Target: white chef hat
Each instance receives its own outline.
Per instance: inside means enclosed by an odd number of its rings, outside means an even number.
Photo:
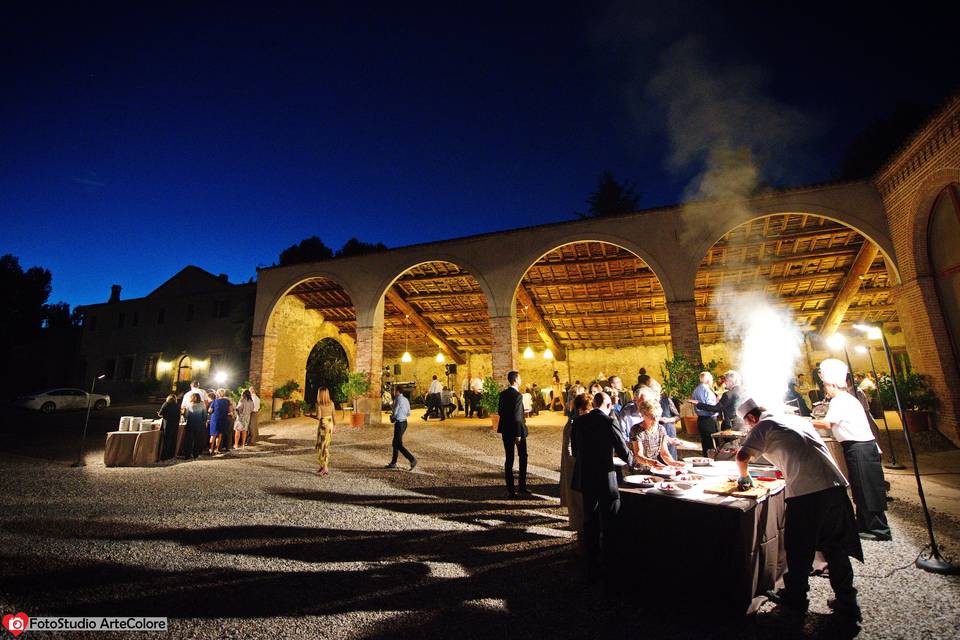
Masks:
[[[847,365],[839,359],[831,358],[820,362],[819,369],[821,379],[824,383],[844,387],[846,386],[848,371]]]
[[[758,408],[756,401],[751,398],[748,398],[742,402],[737,409],[737,413],[741,420],[743,420],[747,414],[754,410]]]

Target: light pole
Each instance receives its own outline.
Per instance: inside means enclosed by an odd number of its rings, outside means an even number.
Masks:
[[[890,462],[884,465],[887,468],[893,470],[903,470],[907,468],[897,461],[891,433],[889,427],[889,423],[884,413],[883,419],[886,433],[888,437],[888,443]],[[859,345],[855,347],[856,352],[867,353],[869,357],[874,380],[880,382],[872,354],[872,349]]]
[[[932,520],[926,501],[916,455],[909,430],[907,426],[896,382],[896,376],[892,357],[887,340],[881,326],[874,326],[858,324],[853,327],[865,333],[869,339],[881,339],[890,370],[892,386],[897,407],[912,462],[919,497],[924,514],[930,540],[929,549],[929,554],[925,555],[922,551],[915,563],[917,567],[929,572],[952,575],[960,574],[960,568],[950,562],[941,555],[935,537]]]
[[[70,466],[76,468],[85,466],[84,455],[84,449],[85,441],[91,408],[92,396],[97,381],[104,378],[106,374],[101,374],[93,379],[90,392],[87,399],[87,405],[86,416],[82,433],[78,457],[77,461]]]
[[[826,341],[828,345],[832,350],[839,351],[843,351],[849,371],[852,375],[854,370],[852,366],[846,344],[846,337],[840,333],[833,333]]]

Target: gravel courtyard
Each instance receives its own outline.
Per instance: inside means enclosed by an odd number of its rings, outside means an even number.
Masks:
[[[534,418],[529,441],[532,500],[503,501],[501,443],[484,420],[412,423],[405,442],[420,460],[415,472],[382,469],[389,460],[390,425],[355,430],[341,426],[334,435],[330,477],[317,477],[313,453],[314,422],[303,418],[264,428],[264,444],[243,453],[149,468],[105,468],[94,453],[83,470],[28,457],[3,456],[0,537],[4,568],[0,596],[2,613],[24,611],[33,616],[167,616],[174,637],[384,638],[633,637],[692,638],[941,638],[960,637],[960,577],[936,576],[916,570],[911,563],[927,539],[918,507],[896,485],[890,514],[894,543],[864,543],[867,564],[854,566],[865,619],[859,631],[839,622],[825,607],[830,588],[825,578],[812,578],[811,609],[804,626],[768,605],[748,621],[693,619],[698,595],[692,586],[689,593],[663,593],[652,585],[648,599],[626,600],[581,582],[558,499],[560,431],[555,415]],[[938,533],[948,552],[957,558],[960,527],[956,519],[938,514]],[[667,551],[680,554],[691,540],[659,541]],[[639,571],[639,556],[624,559],[624,578]],[[653,524],[649,541],[658,542]],[[30,631],[25,637],[52,636]]]

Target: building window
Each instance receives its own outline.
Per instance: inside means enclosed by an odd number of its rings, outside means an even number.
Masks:
[[[131,326],[135,326],[134,327],[138,326],[139,320],[139,315],[137,311],[133,311],[131,321]]]
[[[224,318],[228,316],[230,311],[230,300],[219,300],[214,303],[213,314],[213,318]]]
[[[195,308],[193,304],[188,304],[186,310],[186,321],[192,321],[194,316]]]
[[[164,324],[165,322],[165,310],[166,309],[162,308],[158,310],[157,320],[157,324]]]
[[[123,328],[125,323],[125,313],[122,312],[118,314],[118,318],[117,327],[119,328]]]
[[[127,356],[120,358],[118,380],[128,381],[132,380],[133,375],[134,359],[132,356]]]
[[[142,379],[146,381],[158,379],[158,371],[157,369],[159,361],[159,354],[148,354],[145,358],[144,363]]]

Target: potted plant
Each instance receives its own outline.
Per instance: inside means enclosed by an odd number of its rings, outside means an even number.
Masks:
[[[681,412],[684,431],[690,435],[698,435],[697,420],[696,415],[689,415],[691,406],[683,401],[690,398],[694,389],[699,385],[699,375],[703,370],[711,371],[717,368],[717,361],[711,361],[704,367],[697,363],[691,361],[682,354],[677,354],[671,359],[666,359],[660,368],[663,390],[667,395],[675,400]]]
[[[496,381],[493,377],[488,376],[484,380],[480,398],[480,408],[490,416],[492,423],[492,428],[496,430],[499,423],[498,405],[499,401],[500,388]]]
[[[366,419],[366,413],[361,411],[359,405],[359,399],[367,394],[370,389],[370,382],[367,374],[358,372],[351,372],[347,374],[347,379],[340,385],[339,390],[340,397],[344,399],[348,399],[353,403],[352,426],[357,427],[361,427]]]
[[[299,384],[293,380],[289,380],[282,385],[274,390],[272,404],[272,412],[274,416],[278,416],[281,418],[294,417],[289,409],[283,410],[284,405],[289,401],[294,392],[300,389]]]
[[[896,382],[906,423],[904,427],[913,432],[920,432],[930,429],[932,421],[932,413],[937,407],[939,403],[937,398],[930,386],[927,377],[914,371],[910,371],[902,374],[897,374]],[[878,389],[882,405],[885,410],[897,411],[896,399],[893,388],[893,381],[889,375],[880,375],[878,382]]]

